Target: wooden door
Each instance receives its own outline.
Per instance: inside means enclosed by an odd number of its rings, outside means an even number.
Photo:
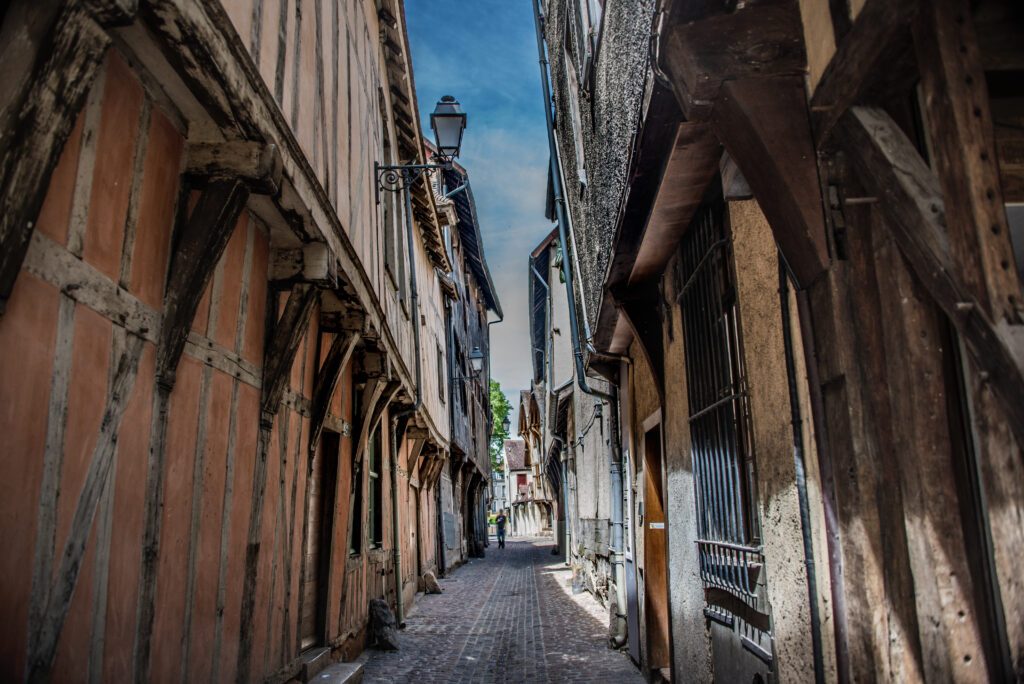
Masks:
[[[305,532],[306,546],[303,558],[300,625],[301,650],[305,650],[323,644],[326,636],[327,597],[332,533],[334,521],[338,465],[339,437],[336,433],[324,431],[311,469],[307,502],[306,528]]]
[[[648,664],[649,671],[661,671],[667,675],[670,667],[668,590],[667,581],[667,547],[662,470],[661,424],[645,431],[643,443],[645,493],[644,498],[644,566]]]

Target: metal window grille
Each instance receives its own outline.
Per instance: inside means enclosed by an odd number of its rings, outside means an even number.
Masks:
[[[748,400],[742,357],[730,240],[721,201],[702,207],[683,240],[681,265],[682,285],[678,299],[683,322],[691,439],[696,495],[700,571],[707,595],[726,593],[748,604],[756,603],[757,583],[763,560],[758,523],[751,497],[754,487],[754,460],[750,441]]]

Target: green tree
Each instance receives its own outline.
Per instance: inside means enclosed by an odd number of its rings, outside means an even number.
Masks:
[[[490,453],[492,470],[499,471],[503,469],[503,462],[501,458],[501,452],[505,440],[509,438],[509,432],[505,429],[503,424],[511,409],[511,406],[501,389],[500,382],[490,379],[489,398],[492,415],[492,430],[490,438]]]

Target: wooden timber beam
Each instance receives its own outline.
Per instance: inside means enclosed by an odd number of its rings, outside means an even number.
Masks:
[[[806,97],[802,78],[789,77],[770,79],[748,79],[724,83],[711,118],[716,132],[752,190],[771,227],[776,240],[802,288],[819,279],[828,267],[829,257],[823,210],[821,204],[815,150],[807,122]]]
[[[924,4],[914,24],[913,36],[921,77],[922,106],[931,144],[933,162],[945,199],[945,215],[951,254],[958,277],[993,320],[1019,324],[1024,316],[1024,308],[1004,204],[987,87],[969,2],[961,0],[931,0]]]
[[[652,280],[645,283],[632,285],[628,289],[622,288],[611,291],[617,307],[625,318],[649,365],[660,399],[664,402],[664,382],[665,366],[663,328],[660,314],[662,295],[657,281]]]
[[[0,316],[9,299],[29,245],[36,221],[48,188],[50,178],[111,42],[104,27],[130,23],[136,12],[134,0],[90,0],[83,2],[59,1],[13,0],[0,14],[0,71],[3,75],[3,87],[0,91]]]
[[[172,255],[164,300],[164,312],[157,361],[157,377],[160,384],[169,389],[174,387],[176,369],[202,296],[225,249],[241,213],[244,209],[249,196],[249,189],[239,178],[211,180],[202,190],[198,202],[181,229]]]
[[[251,141],[229,141],[214,143],[189,143],[186,174],[203,177],[236,177],[247,183],[254,194],[276,195],[280,192],[283,174],[283,160],[277,145]]]
[[[663,38],[661,65],[671,81],[678,101],[687,119],[693,122],[706,119],[724,81],[747,78],[781,76],[805,76],[806,59],[803,47],[803,31],[798,3],[792,0],[762,0],[740,4],[730,12],[719,11],[725,3],[674,3],[683,7],[673,10],[673,17],[667,23],[667,33]]]
[[[291,368],[301,340],[308,330],[310,318],[319,293],[318,289],[309,284],[299,284],[292,289],[283,312],[275,325],[265,352],[261,404],[261,422],[266,426],[272,423],[289,377]]]
[[[370,435],[380,422],[383,413],[401,387],[401,383],[397,381],[389,381],[382,378],[377,378],[368,382],[363,392],[360,415],[353,416],[354,422],[353,434],[357,436],[354,454],[354,464],[359,465],[362,461]]]
[[[811,99],[812,122],[818,148],[827,144],[837,123],[849,107],[860,101],[876,79],[886,70],[892,68],[894,50],[899,51],[899,44],[919,6],[917,1],[894,2],[890,0],[866,0],[853,25],[840,44],[825,70]]]
[[[314,385],[309,445],[310,453],[314,452],[318,443],[330,405],[333,396],[341,376],[342,371],[349,362],[354,351],[360,339],[359,332],[348,334],[337,334],[333,339],[326,358],[320,368]]]
[[[327,244],[322,242],[310,242],[300,248],[286,249],[276,249],[271,253],[270,280],[277,284],[310,283],[332,290],[338,283],[337,260]]]
[[[1024,445],[1024,338],[1002,320],[998,326],[966,285],[954,274],[949,242],[945,233],[946,217],[939,181],[909,140],[886,113],[875,108],[853,107],[839,123],[844,147],[865,188],[879,198],[896,242],[917,276],[960,334],[975,366],[991,386],[1019,443]]]

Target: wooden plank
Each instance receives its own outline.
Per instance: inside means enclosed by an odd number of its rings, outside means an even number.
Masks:
[[[313,393],[311,424],[309,443],[309,448],[311,452],[316,449],[330,405],[331,399],[337,387],[342,371],[349,362],[361,336],[357,333],[347,335],[337,334],[333,339],[327,355],[318,373]]]
[[[182,229],[171,259],[167,288],[164,297],[164,312],[157,358],[157,376],[160,383],[169,388],[173,388],[176,367],[184,348],[198,305],[228,242],[249,195],[248,187],[239,178],[213,180],[203,190],[195,207]]]
[[[32,681],[48,681],[61,631],[70,606],[95,515],[99,507],[101,495],[112,472],[112,464],[121,422],[132,392],[143,347],[143,339],[131,335],[118,362],[117,369],[106,399],[106,406],[84,484],[77,503],[67,538],[42,620],[31,625],[27,680]]]
[[[1004,410],[1019,443],[1024,443],[1024,343],[1006,323],[995,324],[964,283],[954,275],[949,246],[944,234],[945,218],[943,201],[938,180],[903,133],[883,110],[854,106],[840,122],[843,144],[868,191],[879,198],[896,242],[917,276],[960,333],[975,365],[988,381]]]
[[[110,40],[99,22],[101,15],[110,18],[112,10],[127,9],[115,3],[37,2],[18,0],[5,9],[0,34],[0,70],[4,75],[5,86],[0,94],[0,316],[13,289],[54,169],[101,64]]]
[[[812,120],[817,147],[822,147],[827,144],[837,123],[849,107],[858,102],[885,70],[892,67],[893,47],[903,36],[919,5],[918,1],[894,2],[887,0],[866,0],[850,30],[838,45],[837,51],[829,63],[811,98]]]
[[[721,95],[714,108],[712,119],[717,134],[744,175],[770,224],[776,239],[800,286],[805,287],[822,276],[829,263],[829,255],[821,203],[815,151],[807,120],[805,90],[802,78],[733,80],[723,85]]]
[[[266,346],[261,404],[262,421],[269,426],[284,393],[299,345],[308,328],[309,321],[319,294],[315,287],[303,284],[295,286],[291,291],[284,310],[274,329],[270,339]]]
[[[930,149],[944,199],[946,224],[953,266],[958,279],[993,321],[1024,322],[1024,308],[1004,206],[987,88],[969,3],[958,0],[933,0],[924,4],[914,25],[914,40],[921,76],[922,105],[931,143]]]

